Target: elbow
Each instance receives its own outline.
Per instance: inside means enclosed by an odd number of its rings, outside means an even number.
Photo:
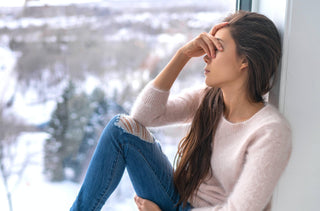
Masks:
[[[130,114],[130,115],[134,120],[138,122],[142,125],[146,127],[151,126],[152,121],[152,117],[149,116],[145,111],[136,109],[133,109]]]

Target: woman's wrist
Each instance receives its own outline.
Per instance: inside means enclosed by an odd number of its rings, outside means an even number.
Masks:
[[[175,53],[177,54],[181,56],[181,57],[185,57],[185,59],[189,59],[188,60],[192,58],[193,57],[188,56],[186,49],[186,47],[184,46],[180,48],[179,48],[177,52]]]
[[[186,52],[184,48],[183,50],[183,47],[179,49],[176,53],[176,55],[182,63],[186,63],[193,57],[188,56],[187,52]]]

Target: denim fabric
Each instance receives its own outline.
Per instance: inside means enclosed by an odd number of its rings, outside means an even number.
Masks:
[[[143,198],[153,201],[164,211],[177,211],[190,210],[191,206],[189,205],[185,208],[175,206],[179,199],[179,195],[173,183],[173,170],[172,166],[165,155],[164,155],[158,142],[151,143],[143,140],[129,133],[118,125],[119,120],[121,116],[117,114],[109,123],[104,130],[102,134],[89,166],[86,176],[76,200],[70,210],[87,211],[100,210],[106,201],[119,183],[126,167],[130,178],[137,195]]]

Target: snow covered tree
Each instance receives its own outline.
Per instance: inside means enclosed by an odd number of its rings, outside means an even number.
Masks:
[[[20,182],[25,169],[29,163],[30,158],[31,160],[31,155],[27,154],[25,158],[22,163],[17,164],[16,160],[17,156],[17,140],[20,134],[25,131],[31,131],[33,127],[30,127],[22,122],[16,117],[12,115],[4,115],[6,107],[0,101],[0,174],[4,186],[3,186],[5,190],[10,211],[14,210],[13,209],[12,196],[13,186]],[[11,180],[12,176],[16,178],[14,184]]]
[[[65,159],[77,153],[84,134],[84,129],[87,124],[90,115],[92,111],[89,106],[89,101],[87,95],[83,93],[77,95],[75,88],[71,81],[66,89],[65,89],[60,102],[59,101],[50,121],[48,130],[51,136],[46,142],[45,147],[45,173],[51,181],[61,181],[65,179]]]
[[[89,105],[91,113],[88,119],[86,124],[83,129],[82,139],[77,152],[71,154],[65,161],[66,166],[71,174],[69,174],[67,179],[70,179],[76,182],[80,182],[97,143],[99,135],[103,129],[106,123],[106,115],[108,111],[108,104],[105,95],[104,91],[98,88],[97,87],[89,97]]]
[[[45,147],[45,167],[44,165],[45,173],[49,180],[54,181],[71,180],[77,182],[81,181],[83,174],[85,171],[96,145],[100,135],[103,129],[112,116],[118,113],[125,113],[122,107],[111,100],[107,99],[103,90],[99,88],[95,89],[90,96],[84,93],[78,93],[72,82],[71,81],[64,91],[60,100],[57,104],[55,111],[53,113],[47,129],[51,136],[46,140]]]

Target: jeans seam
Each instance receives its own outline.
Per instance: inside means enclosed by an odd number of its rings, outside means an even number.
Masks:
[[[93,211],[97,210],[97,208],[101,203],[102,200],[103,202],[103,197],[105,196],[108,191],[110,187],[110,185],[112,182],[114,178],[115,171],[114,170],[117,163],[119,159],[120,155],[119,150],[118,152],[117,159],[115,161],[112,166],[112,174],[110,182],[107,184],[109,184],[107,188],[104,189],[103,193],[97,202],[94,208],[93,207]]]
[[[154,174],[158,181],[161,186],[161,187],[164,191],[169,199],[170,199],[173,204],[176,204],[174,200],[171,198],[166,189],[165,186],[159,178],[158,176],[153,169],[144,155],[140,152],[139,148],[138,148],[135,146],[129,143],[126,145],[129,145],[133,147],[142,157],[145,161],[148,166],[151,170],[153,174]],[[139,138],[141,140],[140,138],[139,137],[129,133],[125,133],[125,135],[129,135]],[[148,144],[156,144],[156,142],[154,143],[145,142]],[[144,143],[145,141],[142,140]]]

